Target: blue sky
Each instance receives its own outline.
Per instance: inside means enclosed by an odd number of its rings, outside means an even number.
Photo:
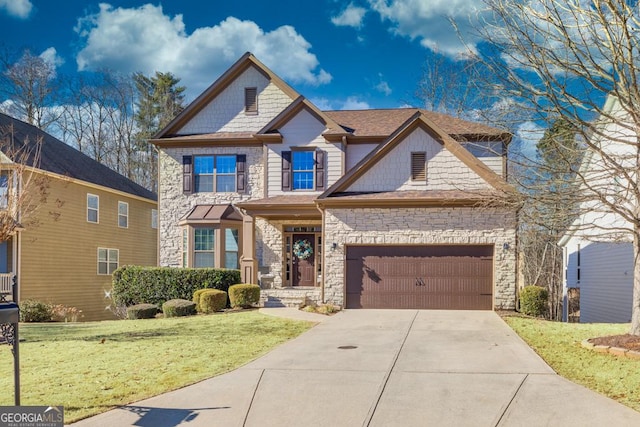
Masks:
[[[187,98],[191,101],[246,51],[250,51],[303,95],[323,109],[391,108],[409,105],[420,106],[414,95],[425,62],[434,48],[452,58],[464,50],[446,17],[456,17],[463,33],[469,35],[468,14],[474,12],[475,0],[315,0],[311,1],[261,0],[164,1],[151,3],[117,0],[101,3],[83,0],[56,2],[49,0],[0,0],[0,43],[11,49],[27,48],[57,64],[61,73],[67,74],[105,67],[127,73],[139,71],[149,74],[158,71],[174,73],[188,89]]]

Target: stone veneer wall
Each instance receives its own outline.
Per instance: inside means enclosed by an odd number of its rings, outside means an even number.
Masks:
[[[210,147],[202,148],[187,147],[183,148],[168,148],[160,150],[159,157],[159,208],[159,264],[162,266],[181,267],[182,235],[182,227],[178,225],[179,219],[197,204],[225,204],[262,198],[264,193],[264,168],[262,160],[263,151],[262,147]],[[194,193],[187,196],[182,193],[182,174],[183,170],[182,159],[183,155],[212,155],[215,154],[247,154],[247,166],[248,190],[246,194],[234,193]]]
[[[515,212],[497,209],[479,208],[376,208],[334,209],[328,208],[325,212],[324,230],[325,234],[324,248],[325,260],[324,270],[325,302],[343,306],[344,301],[345,245],[354,244],[488,244],[495,245],[494,256],[494,308],[499,309],[515,309],[516,275],[516,217]],[[510,247],[507,251],[503,249],[503,243],[508,243]],[[337,248],[332,251],[331,246],[335,241]]]
[[[256,236],[256,255],[259,267],[269,267],[269,274],[274,275],[274,287],[279,288],[283,286],[284,265],[283,242],[283,230],[285,226],[316,226],[321,224],[321,220],[267,220],[263,218],[255,218]]]

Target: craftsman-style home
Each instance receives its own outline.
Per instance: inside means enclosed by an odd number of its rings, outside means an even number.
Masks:
[[[288,85],[251,54],[246,53],[152,140],[159,150],[159,264],[165,266],[240,268],[244,282],[260,283],[266,305],[292,305],[307,301],[357,308],[514,309],[516,294],[516,212],[503,201],[513,191],[506,181],[506,148],[511,136],[502,130],[415,108],[351,111],[322,111]]]

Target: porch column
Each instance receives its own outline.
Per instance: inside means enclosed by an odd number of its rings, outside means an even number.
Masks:
[[[243,283],[258,284],[257,271],[257,262],[255,258],[255,229],[254,218],[249,215],[243,215],[243,222],[242,245],[242,254],[240,259],[241,277]]]

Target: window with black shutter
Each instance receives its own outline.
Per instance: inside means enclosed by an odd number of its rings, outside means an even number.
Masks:
[[[236,155],[236,191],[240,193],[244,193],[247,191],[246,160],[246,155]]]
[[[193,191],[193,177],[192,160],[192,156],[183,156],[183,194],[191,194]]]
[[[288,191],[292,190],[291,181],[291,165],[292,151],[282,151],[282,191]]]

